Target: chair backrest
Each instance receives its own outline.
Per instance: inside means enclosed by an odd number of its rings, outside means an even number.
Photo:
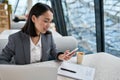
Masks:
[[[57,50],[61,52],[63,52],[68,49],[71,50],[72,50],[77,47],[78,47],[78,41],[72,36],[63,36],[58,33],[59,32],[53,31],[52,30],[53,36],[53,38],[55,42]],[[4,48],[8,41],[8,37],[9,35],[14,33],[20,30],[7,30],[3,32],[2,32],[0,36],[0,51]]]
[[[77,46],[78,48],[78,41],[72,36],[65,36],[61,37],[53,37],[56,45],[57,50],[61,52],[63,52],[68,49],[68,50],[72,50],[76,48]]]

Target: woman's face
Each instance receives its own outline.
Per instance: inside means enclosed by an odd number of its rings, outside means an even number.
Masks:
[[[36,32],[39,36],[40,33],[46,33],[46,32],[48,29],[52,20],[53,20],[53,13],[49,10],[47,11],[43,14],[38,17],[33,16],[35,15],[32,16],[32,20],[35,26]]]

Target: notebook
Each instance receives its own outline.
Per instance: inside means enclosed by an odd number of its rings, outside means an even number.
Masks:
[[[53,67],[45,67],[41,66],[43,67],[37,66],[17,66],[13,65],[15,66],[11,65],[0,65],[0,80],[57,80],[57,68]]]
[[[67,62],[63,62],[59,67],[58,70],[58,74],[64,76],[65,76],[76,79],[81,80],[94,80],[95,69],[87,66],[84,66],[80,65]]]

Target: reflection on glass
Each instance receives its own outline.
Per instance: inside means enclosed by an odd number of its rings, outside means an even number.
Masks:
[[[120,57],[120,45],[119,47],[120,43],[120,1],[118,0],[104,0],[104,15],[105,29],[105,51],[109,53]]]
[[[65,19],[67,26],[68,35],[72,35],[73,36],[78,40],[79,44],[79,50],[85,52],[87,54],[93,53],[96,52],[96,39],[95,24],[95,20],[94,5],[94,0],[62,0],[62,4],[64,12]]]

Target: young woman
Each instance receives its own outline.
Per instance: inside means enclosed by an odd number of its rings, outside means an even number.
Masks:
[[[70,53],[69,50],[67,50],[64,52],[57,52],[56,47],[53,40],[52,34],[48,29],[52,20],[53,20],[53,11],[48,5],[40,3],[36,3],[31,9],[29,13],[29,15],[25,25],[24,26],[21,30],[21,31],[18,32],[9,36],[9,40],[8,43],[4,49],[3,49],[1,54],[0,55],[0,64],[10,64],[11,62],[15,64],[19,64],[20,65],[33,63],[37,62],[48,61],[50,58],[51,57],[57,60],[69,60],[72,56],[74,53],[74,51],[71,55],[67,55]],[[13,62],[12,60],[13,58]]]

